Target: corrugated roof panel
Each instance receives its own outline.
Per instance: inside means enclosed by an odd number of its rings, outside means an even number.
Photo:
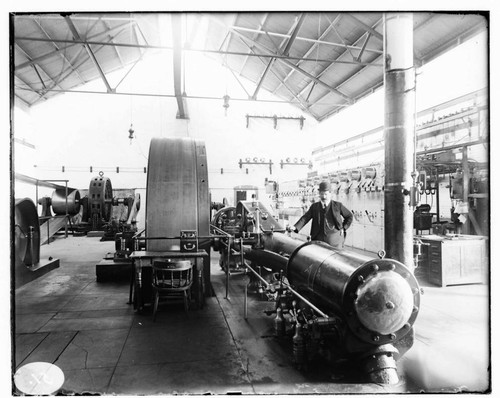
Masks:
[[[262,85],[262,89],[263,88],[269,92],[271,92],[278,87],[281,81],[281,79],[275,76],[272,72],[268,72],[266,76]]]
[[[338,88],[343,92],[347,94],[352,98],[355,98],[364,92],[370,84],[379,79],[383,79],[383,68],[370,68],[361,69],[350,79],[344,81]]]
[[[29,60],[28,58],[23,51],[20,50],[17,45],[13,47],[13,50],[14,64],[17,65],[25,63]]]
[[[327,94],[322,96],[320,101],[314,103],[310,106],[310,110],[316,114],[320,117],[333,109],[342,108],[345,103],[342,99],[340,99],[337,95],[327,91]]]
[[[241,74],[250,81],[257,82],[262,72],[264,67],[262,62],[260,58],[254,57],[249,57]]]
[[[434,56],[436,50],[440,49],[444,45],[449,46],[452,41],[456,45],[462,42],[460,36],[471,30],[475,30],[479,28],[485,29],[487,26],[487,21],[483,16],[471,14],[464,15],[462,14],[433,14],[431,18],[427,20],[421,25],[417,25],[414,37],[414,49],[422,58],[427,59],[431,56]]]

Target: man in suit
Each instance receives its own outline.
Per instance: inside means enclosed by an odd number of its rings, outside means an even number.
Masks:
[[[313,203],[304,215],[298,220],[293,229],[297,232],[301,230],[312,218],[312,222],[310,235],[312,240],[319,240],[327,243],[336,249],[341,249],[343,248],[346,231],[352,223],[353,217],[352,213],[340,202],[331,200],[331,187],[329,182],[321,182],[319,185],[319,193],[320,201]]]

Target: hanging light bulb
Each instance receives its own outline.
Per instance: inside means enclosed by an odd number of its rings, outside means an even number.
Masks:
[[[130,140],[130,145],[132,142],[133,137],[134,139],[134,131],[133,126],[131,123],[129,130],[128,129],[129,137],[128,137]]]

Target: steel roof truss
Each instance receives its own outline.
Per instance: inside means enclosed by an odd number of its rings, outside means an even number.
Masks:
[[[31,65],[31,64],[40,62],[55,55],[60,51],[64,51],[70,48],[82,43],[71,40],[44,39],[37,38],[31,37],[16,37],[15,40],[21,40],[40,41],[56,43],[70,43],[69,45],[62,47],[55,51],[50,52],[35,58],[32,60],[19,65],[15,67],[16,70],[20,70]],[[123,31],[131,23],[129,22],[112,28],[107,32],[100,32],[88,38],[86,42],[90,42],[97,37],[101,36],[102,34],[106,33],[110,34],[111,32],[121,28],[123,28],[115,37]]]
[[[336,47],[340,47],[346,49],[348,48],[352,50],[360,50],[361,48],[357,46],[350,45],[346,45],[339,43],[335,43],[330,41],[326,41],[315,39],[297,36],[295,40],[298,40],[315,43],[327,45]],[[227,28],[236,31],[240,31],[253,32],[261,34],[265,34],[267,32],[260,31],[253,29],[235,26],[231,26]],[[289,35],[278,33],[268,31],[267,34],[271,36],[283,37],[287,38]],[[367,48],[365,51],[377,53],[379,54],[383,52],[382,50]]]
[[[285,84],[279,76],[272,70],[270,71],[276,76],[278,80],[280,80],[295,98],[301,103],[304,108],[304,112],[305,111],[309,113],[314,117],[317,117],[311,113],[308,108],[307,104],[305,103],[286,85]],[[243,43],[245,45],[248,47],[250,52],[254,52],[255,54],[255,51],[252,46],[251,46],[244,40],[239,36],[238,35],[239,38]],[[264,64],[266,64],[266,63],[261,57],[257,55],[260,61]],[[249,97],[250,99],[255,100],[257,99],[255,98]],[[291,104],[290,100],[288,102]]]
[[[320,77],[330,69],[334,64],[334,62],[323,69],[317,76]],[[356,45],[357,47],[357,44],[362,38],[365,34],[364,32],[362,36],[361,36],[354,42]],[[343,52],[338,58],[340,58],[346,54],[347,52],[347,50]],[[374,27],[378,25],[381,21],[382,23],[382,19],[381,19],[375,23],[374,26]],[[300,93],[301,94],[305,91],[308,85],[302,89]],[[320,99],[325,97],[327,94],[326,92]],[[356,74],[350,75],[352,76],[357,74],[358,72],[354,73]],[[363,69],[367,66],[365,65],[364,64]]]
[[[342,14],[338,14],[334,20],[334,21],[329,24],[329,25],[320,36],[317,40],[321,40],[328,35],[336,23],[340,20]],[[304,55],[304,59],[308,57],[319,45],[319,44],[320,43],[316,42],[312,44]],[[287,75],[283,80],[283,82],[286,82],[296,70],[295,69],[291,69],[289,73]],[[281,87],[281,83],[273,92],[273,94]],[[296,64],[299,65],[304,61],[301,60]]]
[[[57,85],[58,85],[64,81],[69,77],[71,76],[72,72],[72,71],[68,69],[68,73],[64,75],[61,74],[55,83],[45,91],[50,91]],[[85,62],[87,62],[89,58],[86,58],[74,67],[77,69],[82,66]],[[83,45],[77,54],[73,57],[72,61],[76,60],[84,49]],[[103,48],[104,48],[104,44],[102,46],[94,50],[95,55],[96,54]]]
[[[346,100],[350,102],[352,100],[348,96],[334,88],[330,86],[326,83],[297,66],[293,63],[286,59],[276,58],[281,62],[296,70],[313,81],[315,81],[320,85],[326,88],[330,91],[340,96]],[[271,54],[277,55],[277,54],[260,43],[252,40],[253,43],[258,47]],[[230,27],[230,29],[243,40],[251,40],[250,38],[246,37],[239,32]]]
[[[114,92],[114,91],[109,84],[105,75],[95,56],[95,55],[90,46],[86,41],[82,39],[73,22],[69,16],[64,16],[65,20],[69,28],[75,39],[84,42],[83,46],[84,46],[88,54],[98,71],[100,76],[104,83],[108,92]]]
[[[348,17],[360,27],[362,28],[378,39],[382,41],[383,41],[383,35],[375,30],[374,28],[367,25],[361,21],[351,14],[347,13],[343,15]]]
[[[283,56],[288,56],[291,47],[303,23],[305,18],[305,14],[303,12],[296,20],[294,24],[290,30],[291,34],[289,38],[283,40],[279,48],[274,43],[271,37],[269,37],[270,41],[274,44],[276,48],[276,52],[280,53],[281,52]],[[252,97],[254,100],[257,96],[257,94],[261,87],[267,74],[271,68],[276,58],[271,58],[264,71],[258,83],[254,93]],[[283,51],[280,50],[286,41],[286,45]],[[282,82],[282,77],[278,79]]]
[[[269,15],[267,12],[263,17],[258,29],[260,32],[264,27],[269,17]],[[241,75],[242,72],[245,67],[248,60],[249,56],[248,56],[244,59],[242,67],[240,69],[239,74]],[[256,40],[258,36],[259,33],[254,33],[253,38],[253,40]],[[229,32],[231,32],[230,29]]]
[[[55,82],[49,74],[39,65],[38,66],[39,68],[44,74],[54,85],[53,87],[58,86],[57,82]],[[30,61],[31,57],[17,42],[15,45],[20,51],[24,53],[26,57],[27,57]],[[33,67],[36,73],[41,81],[44,88],[46,87],[46,85],[41,76],[38,69],[36,68],[34,64],[33,63]],[[41,96],[45,95],[43,94],[45,93],[41,94],[38,90],[32,90]],[[27,85],[32,88],[34,88],[30,85]],[[59,88],[61,88],[60,85]]]
[[[226,64],[225,66],[232,74],[235,79],[244,91],[249,99],[251,96],[246,89],[239,79],[234,70],[231,68]]]
[[[41,76],[36,66],[37,65],[32,65],[32,66],[40,81],[44,89],[46,88],[46,85]]]
[[[340,41],[344,44],[346,49],[350,54],[353,61],[356,61],[356,57],[354,55],[352,51],[346,43],[345,41],[337,30],[333,25],[332,28],[335,33],[338,37]],[[331,22],[327,16],[326,17],[329,22]]]
[[[56,52],[60,55],[64,62],[67,62],[69,66],[72,70],[78,77],[82,83],[85,83],[85,81],[81,76],[78,71],[74,68],[72,64],[67,58],[64,54],[65,53],[61,52],[57,44],[53,42],[52,43],[52,44],[56,50]],[[47,38],[47,39],[52,40],[50,36],[42,26],[38,19],[34,19],[37,25],[42,32]]]
[[[302,110],[317,119],[317,115],[314,114],[310,109],[310,105],[296,94],[289,86],[286,82],[283,82],[282,78],[280,78],[274,70],[270,70],[275,76],[278,80],[280,80],[283,85],[291,94],[300,104],[302,106]]]
[[[359,53],[356,59],[356,61],[360,62],[365,49],[368,42],[371,36],[371,33],[367,31],[365,40],[363,43],[362,48]]]
[[[110,39],[110,43],[113,43],[113,39],[112,39],[110,34],[108,33],[107,32],[109,32],[110,28],[109,24],[105,20],[101,19],[102,22],[106,29],[106,31],[109,41]],[[119,51],[117,46],[113,46],[113,47],[118,58],[120,62],[120,64],[122,68],[124,67],[124,63],[121,55]]]

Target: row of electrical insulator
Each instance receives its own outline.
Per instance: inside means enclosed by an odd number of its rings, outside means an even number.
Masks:
[[[354,219],[358,221],[361,219],[366,215],[366,216],[370,222],[372,222],[376,219],[378,218],[378,212],[376,211],[372,212],[367,210],[363,211],[359,210],[354,210],[352,211]]]

